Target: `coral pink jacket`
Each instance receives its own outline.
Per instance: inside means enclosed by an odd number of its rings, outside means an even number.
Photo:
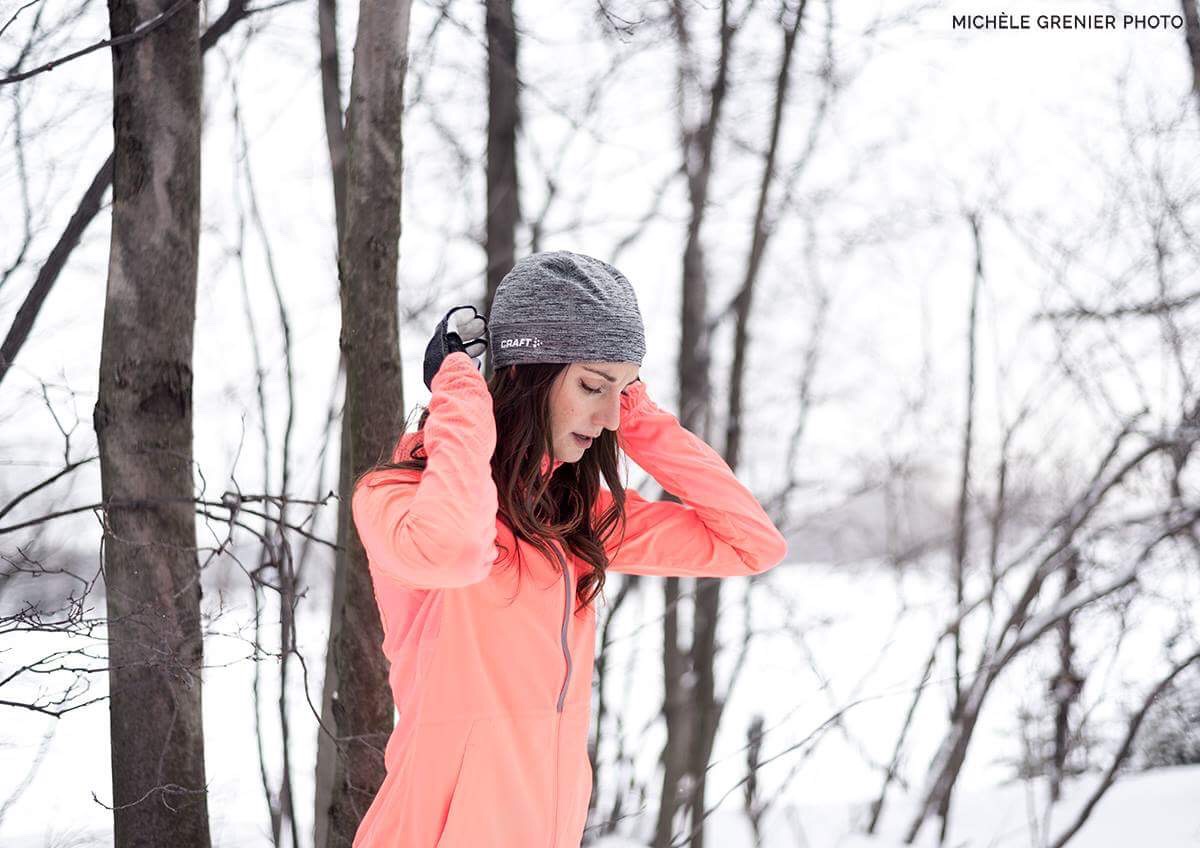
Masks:
[[[385,751],[386,777],[357,831],[354,848],[577,848],[581,843],[592,786],[587,748],[596,621],[592,607],[574,614],[576,582],[591,566],[556,547],[564,568],[515,538],[497,517],[497,493],[489,468],[496,440],[491,393],[465,353],[452,353],[434,378],[425,429],[402,436],[392,457],[407,458],[422,431],[427,462],[424,472],[385,469],[365,476],[352,497],[353,518],[367,554],[384,633],[383,650],[390,663],[390,684],[399,718]],[[631,489],[627,491],[625,541],[607,551],[611,571],[658,576],[736,576],[762,572],[783,560],[787,544],[756,500],[714,450],[649,399],[643,383],[635,382],[622,397],[618,442],[623,451],[683,503],[648,501]],[[497,544],[512,552],[519,543],[523,555],[519,585],[516,567],[492,568],[502,553]],[[611,494],[602,488],[599,512],[611,505]]]

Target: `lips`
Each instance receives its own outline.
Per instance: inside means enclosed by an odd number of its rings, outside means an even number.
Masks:
[[[572,435],[581,446],[590,446],[594,438],[582,436],[577,433],[573,433]]]

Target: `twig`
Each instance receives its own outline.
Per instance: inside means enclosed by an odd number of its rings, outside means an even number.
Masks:
[[[137,26],[131,32],[93,44],[58,59],[52,60],[38,67],[0,79],[0,85],[10,84],[22,81],[38,74],[52,70],[61,65],[106,47],[117,46],[137,40],[144,37],[160,27],[189,4],[195,3],[199,0],[178,0],[173,6]]]

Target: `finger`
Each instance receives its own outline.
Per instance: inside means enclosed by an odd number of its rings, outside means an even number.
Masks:
[[[486,343],[482,341],[473,341],[465,344],[465,349],[469,356],[473,358],[481,356],[486,348]]]
[[[464,315],[458,325],[466,331],[479,333],[485,329],[486,325],[485,321],[481,317],[475,316],[466,316]]]
[[[456,323],[460,336],[465,339],[470,338],[476,338],[482,335],[487,326],[481,318],[470,318],[460,323]]]

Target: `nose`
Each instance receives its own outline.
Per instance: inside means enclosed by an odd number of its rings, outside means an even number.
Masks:
[[[602,413],[599,420],[602,427],[613,431],[617,430],[620,422],[620,394],[616,392],[610,392],[606,401],[602,409]]]

